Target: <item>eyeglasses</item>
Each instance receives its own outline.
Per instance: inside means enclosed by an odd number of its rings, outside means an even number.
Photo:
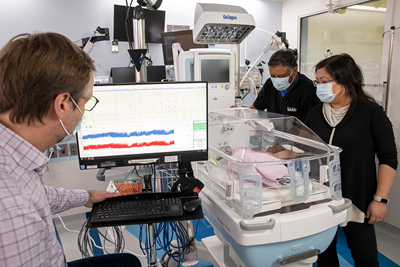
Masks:
[[[334,78],[326,81],[317,82],[315,79],[313,82],[313,84],[316,88],[317,86],[317,84],[323,84],[336,80]]]
[[[92,96],[87,102],[85,105],[85,110],[88,111],[92,111],[99,102],[99,100],[94,96]]]

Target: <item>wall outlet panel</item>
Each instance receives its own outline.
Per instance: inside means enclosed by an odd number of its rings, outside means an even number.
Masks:
[[[70,156],[73,156],[78,155],[78,151],[77,144],[75,143],[69,143],[69,148]]]
[[[254,73],[253,76],[253,80],[255,83],[260,81],[260,74],[258,73]]]
[[[59,157],[67,157],[69,156],[68,149],[68,144],[64,143],[65,144],[58,144],[58,147],[61,149],[58,149],[58,153]]]
[[[117,40],[113,40],[112,42],[111,40],[111,44],[112,52],[115,53],[119,52],[118,40],[117,42]]]
[[[51,157],[52,158],[58,158],[58,155],[56,146],[54,146],[56,145],[52,146],[53,150]],[[50,153],[49,149],[48,152],[49,153]]]

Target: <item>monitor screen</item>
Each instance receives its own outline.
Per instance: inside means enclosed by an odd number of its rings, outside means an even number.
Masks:
[[[163,51],[164,61],[164,65],[174,65],[173,58],[172,45],[175,43],[179,43],[184,51],[187,51],[193,48],[208,48],[208,44],[195,44],[193,41],[193,37],[192,30],[184,30],[180,31],[168,32],[161,33]]]
[[[81,125],[81,129],[77,134],[80,169],[102,168],[145,164],[207,160],[208,156],[207,101],[207,82],[174,82],[170,83],[102,84],[94,84],[93,95],[100,101],[92,111],[86,111]]]
[[[110,77],[112,77],[113,84],[114,83],[127,83],[136,82],[136,71],[135,67],[115,67],[110,69]],[[165,66],[155,66],[151,65],[153,66],[146,66],[147,68],[147,81],[150,82],[159,82],[166,78],[166,75]]]
[[[165,31],[165,11],[157,10],[149,10],[144,8],[145,16],[145,39],[146,43],[161,43],[161,33]],[[127,12],[127,7],[119,5],[114,5],[114,40],[123,41],[128,41],[125,28],[125,20]],[[133,42],[133,7],[131,7],[129,12],[128,21],[128,32],[130,40]]]
[[[229,60],[227,59],[202,59],[201,62],[201,80],[206,81],[210,83],[229,83]]]

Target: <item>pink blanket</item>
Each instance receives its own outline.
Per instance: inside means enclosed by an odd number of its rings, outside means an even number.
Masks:
[[[276,188],[278,187],[278,182],[275,180],[284,176],[288,174],[287,167],[282,164],[277,165],[267,166],[260,165],[252,168],[252,172],[259,173],[262,177],[262,181],[265,185]],[[255,152],[250,149],[238,148],[240,149],[236,149],[232,156],[233,157],[245,163],[260,162],[265,162],[278,161],[280,160],[271,155],[266,153]],[[235,163],[228,162],[228,166],[229,170],[239,174],[239,168]]]

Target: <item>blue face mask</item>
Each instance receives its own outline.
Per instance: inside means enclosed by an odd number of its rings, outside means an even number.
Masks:
[[[290,75],[291,77],[293,70],[288,77],[278,78],[271,77],[271,81],[272,81],[274,87],[279,91],[283,91],[289,88],[291,84],[289,81]]]
[[[317,89],[316,93],[321,102],[331,103],[335,98],[336,96],[343,88],[339,90],[335,95],[333,92],[332,87],[333,83],[324,83],[326,84],[319,83],[321,84],[317,84]]]
[[[76,136],[76,132],[80,130],[81,128],[81,124],[83,120],[84,116],[84,112],[82,112],[74,100],[70,97],[72,101],[75,105],[79,111],[82,115],[80,120],[75,128],[72,133],[73,134],[68,133],[68,132],[65,127],[60,118],[59,120],[61,125],[67,135],[62,141],[62,142],[66,142],[70,140],[72,137]]]
[[[85,110],[83,113],[79,110],[82,114],[81,118],[76,127],[73,131],[72,135],[74,135],[75,137],[77,130],[78,132],[81,128],[81,124],[83,120],[85,112]]]

